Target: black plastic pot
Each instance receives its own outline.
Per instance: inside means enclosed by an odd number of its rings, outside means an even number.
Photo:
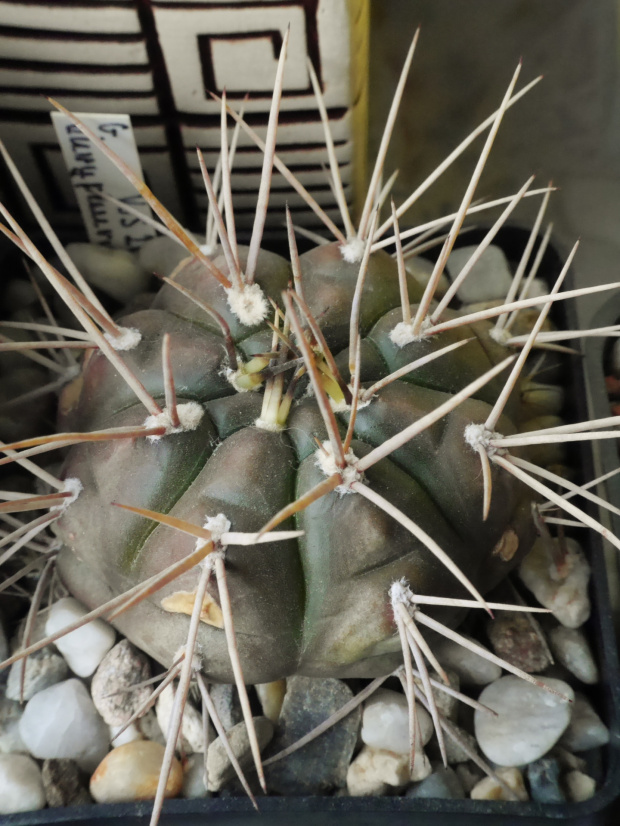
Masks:
[[[593,609],[587,630],[595,648],[601,671],[601,681],[589,695],[610,731],[610,743],[604,750],[604,780],[594,797],[582,803],[551,804],[462,800],[417,799],[402,797],[266,797],[258,800],[261,812],[257,814],[246,797],[211,798],[194,800],[173,800],[165,803],[160,821],[163,826],[242,826],[266,824],[270,826],[448,826],[494,826],[547,824],[560,821],[581,826],[615,824],[620,817],[620,672],[601,539],[597,533],[584,531],[579,538],[587,552],[592,569],[591,596]],[[133,804],[114,804],[43,810],[0,818],[0,824],[7,826],[42,826],[47,823],[68,826],[142,826],[149,823],[152,802],[146,801]],[[588,380],[595,403],[595,416],[607,416],[608,404],[604,393],[603,358],[604,340],[587,340],[587,358],[574,357],[567,373],[570,401],[567,417],[576,421],[587,418],[585,370],[589,370]],[[500,232],[497,242],[511,259],[517,259],[527,239],[526,231],[511,228]],[[592,454],[587,443],[578,443],[572,458],[584,481],[594,477]],[[554,311],[556,323],[575,329],[574,313],[567,302],[559,302]],[[561,261],[556,251],[549,249],[540,269],[552,278],[560,272]],[[606,306],[603,318],[597,318],[592,325],[610,324],[620,319],[620,300]],[[609,486],[613,500],[620,504],[620,475]],[[607,471],[611,462],[619,463],[615,450],[603,451]],[[620,536],[620,518],[613,516],[614,530]],[[480,240],[472,233],[467,236],[467,244]]]

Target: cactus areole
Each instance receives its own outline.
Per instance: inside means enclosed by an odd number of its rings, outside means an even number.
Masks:
[[[506,357],[508,351],[490,337],[488,321],[397,344],[391,334],[403,318],[397,264],[385,251],[371,254],[359,307],[360,400],[341,484],[284,521],[278,528],[304,531],[297,539],[245,546],[227,545],[224,557],[236,637],[246,682],[261,683],[294,674],[348,677],[381,675],[393,670],[403,658],[388,594],[393,583],[404,577],[414,593],[472,598],[465,588],[414,534],[354,487],[357,480],[399,510],[439,545],[482,594],[504,577],[528,550],[534,538],[530,495],[519,482],[493,465],[493,496],[487,520],[483,520],[483,483],[479,455],[464,436],[468,424],[484,424],[506,378],[500,374],[448,414],[366,470],[357,470],[356,462],[438,406]],[[170,334],[170,357],[178,410],[191,420],[158,437],[100,441],[70,448],[63,476],[78,479],[84,487],[56,524],[61,539],[60,572],[70,591],[92,609],[194,552],[196,538],[112,505],[116,502],[152,510],[202,526],[222,514],[235,532],[257,532],[287,505],[305,495],[334,471],[328,434],[295,331],[284,317],[283,294],[294,280],[289,262],[265,250],[259,254],[255,283],[283,312],[267,315],[280,330],[276,336],[266,320],[247,326],[231,311],[229,295],[200,262],[188,260],[175,281],[221,316],[223,324],[174,286],[165,283],[149,308],[122,319],[123,326],[140,331],[140,343],[122,356],[163,410],[166,403],[161,353],[163,333]],[[297,284],[309,313],[295,303],[322,387],[326,391],[342,440],[348,429],[352,396],[349,367],[350,323],[360,264],[345,262],[340,245],[322,245],[301,256]],[[66,388],[61,401],[61,431],[87,431],[144,425],[146,410],[100,350],[91,350],[79,378]],[[197,565],[116,619],[120,631],[160,662],[170,666],[185,640],[201,570]],[[212,577],[203,603],[197,649],[205,674],[214,681],[233,681],[217,584]],[[365,390],[404,365],[460,340],[464,345],[366,395]],[[519,424],[519,393],[514,393],[495,429],[508,436]],[[415,316],[422,289],[409,277],[410,313]],[[453,626],[463,615],[453,609],[437,608],[434,615]],[[320,342],[307,321],[312,316],[326,340]],[[214,261],[223,274],[228,272],[224,258]],[[239,248],[242,270],[248,253]],[[234,346],[223,335],[227,324]]]

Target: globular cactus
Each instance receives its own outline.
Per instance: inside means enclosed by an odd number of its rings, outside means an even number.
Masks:
[[[163,513],[199,525],[222,513],[234,531],[259,532],[277,513],[337,472],[344,481],[282,525],[304,531],[299,538],[252,547],[229,547],[226,552],[227,577],[244,676],[251,684],[297,673],[312,675],[375,676],[395,668],[401,655],[389,609],[389,585],[405,576],[417,594],[468,596],[460,582],[412,532],[355,489],[358,484],[385,498],[431,537],[482,593],[504,576],[530,546],[533,536],[529,492],[509,475],[494,470],[494,493],[488,519],[482,521],[483,485],[478,456],[464,438],[465,426],[484,423],[504,382],[497,376],[446,416],[391,454],[359,471],[356,464],[421,417],[431,412],[507,356],[489,335],[490,323],[459,327],[438,336],[399,346],[389,337],[402,318],[397,265],[386,252],[371,257],[362,294],[360,318],[360,401],[350,439],[345,438],[352,413],[348,363],[349,320],[360,265],[343,261],[337,243],[299,257],[307,316],[292,301],[289,317],[297,310],[297,322],[312,315],[334,358],[307,325],[303,335],[318,382],[332,404],[334,451],[316,396],[306,393],[307,381],[296,381],[302,340],[285,319],[278,354],[270,360],[273,334],[265,323],[247,327],[239,323],[227,305],[225,291],[199,263],[188,266],[174,281],[215,310],[230,328],[237,362],[232,366],[219,327],[206,312],[170,284],[162,287],[151,308],[120,320],[124,327],[140,330],[141,342],[124,359],[160,406],[166,406],[161,353],[162,331],[170,335],[170,360],[180,416],[196,414],[186,430],[159,437],[86,444],[71,449],[64,468],[65,476],[79,478],[84,490],[57,523],[64,546],[58,565],[70,590],[92,608],[190,554],[195,539],[111,506],[114,501]],[[145,410],[103,354],[91,353],[76,387],[69,386],[61,406],[61,431],[84,431],[141,427]],[[167,666],[183,642],[200,572],[192,569],[118,619],[122,632]],[[216,583],[205,600],[205,620],[198,636],[207,674],[216,681],[233,679],[218,603]],[[259,255],[256,282],[278,304],[292,277],[287,261],[271,253]],[[405,365],[453,344],[463,345],[375,391],[372,385]],[[514,421],[503,415],[498,427],[504,435],[516,432]],[[514,548],[509,563],[497,550],[508,536]],[[269,364],[290,368],[271,377]],[[225,272],[225,260],[215,259],[215,265]],[[412,299],[420,288],[409,282]],[[243,268],[246,250],[238,249]]]
[[[476,184],[505,110],[514,102],[518,69],[498,110],[488,119],[489,135],[460,208],[426,287],[406,272],[397,221],[407,204],[379,229],[381,155],[356,234],[341,196],[346,236],[324,216],[338,237],[299,256],[289,215],[290,260],[260,248],[265,198],[248,248],[235,243],[230,205],[230,170],[222,164],[226,227],[203,162],[203,171],[220,237],[220,249],[209,259],[139,180],[134,182],[170,230],[186,245],[189,256],[165,282],[149,308],[111,321],[92,294],[78,293],[43,257],[3,207],[15,241],[43,270],[85,326],[87,350],[80,375],[61,394],[58,435],[13,443],[10,450],[68,448],[61,479],[42,474],[56,491],[29,504],[51,506],[50,518],[63,545],[57,564],[64,584],[91,610],[115,623],[127,637],[169,668],[185,655],[180,695],[199,671],[213,681],[263,683],[290,675],[375,676],[391,672],[405,659],[411,692],[409,645],[422,672],[421,652],[434,659],[411,617],[436,631],[456,626],[468,604],[487,607],[483,595],[520,561],[536,535],[531,505],[536,498],[559,499],[519,452],[545,435],[519,436],[525,414],[518,379],[532,346],[546,346],[540,330],[552,302],[516,296],[550,192],[546,188],[538,220],[505,304],[464,317],[447,306],[458,284],[438,303],[433,295],[474,195]],[[530,335],[510,338],[508,312],[544,304]],[[462,278],[527,191],[532,181],[503,202],[506,208],[458,279]],[[275,144],[278,88],[271,115],[262,188],[268,190]],[[383,250],[382,235],[392,227],[395,257]],[[332,155],[332,182],[341,194],[336,161]],[[479,128],[460,146],[456,158],[483,129]],[[98,141],[75,116],[70,116],[94,142]],[[559,291],[570,257],[552,292]]]

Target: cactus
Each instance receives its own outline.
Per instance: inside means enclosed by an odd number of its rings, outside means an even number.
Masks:
[[[506,208],[458,279],[462,279],[522,197],[543,194],[539,216],[505,305],[465,316],[447,307],[458,284],[439,302],[433,294],[472,201],[476,184],[505,110],[516,100],[517,69],[499,109],[485,122],[490,131],[459,211],[446,222],[451,228],[426,288],[407,272],[397,220],[409,203],[378,227],[383,156],[379,157],[357,233],[341,196],[346,236],[324,216],[338,238],[299,255],[288,214],[290,260],[260,248],[265,203],[260,209],[249,246],[238,245],[234,237],[227,162],[223,163],[224,221],[206,167],[202,167],[221,247],[209,258],[140,181],[133,181],[189,255],[160,289],[150,308],[113,320],[81,280],[76,289],[50,265],[3,206],[8,235],[42,269],[83,325],[86,351],[79,377],[64,388],[59,407],[59,434],[6,444],[7,461],[58,447],[69,448],[60,479],[29,463],[53,492],[13,503],[13,510],[50,507],[48,519],[63,545],[57,565],[65,585],[97,616],[107,617],[131,640],[181,677],[180,698],[199,671],[212,681],[237,681],[248,714],[244,683],[263,683],[293,674],[374,677],[396,670],[404,658],[409,697],[413,696],[410,647],[421,672],[426,673],[422,653],[436,665],[418,625],[450,635],[469,606],[491,609],[483,596],[521,560],[535,537],[532,503],[547,498],[602,532],[603,528],[540,481],[526,449],[546,434],[519,435],[525,414],[518,377],[531,350],[557,340],[540,330],[572,259],[572,253],[547,300],[515,299],[549,196],[549,189],[530,191],[531,181],[503,202]],[[530,334],[510,337],[508,313],[536,305],[545,304]],[[274,95],[262,182],[267,191],[274,157],[280,79]],[[396,252],[389,255],[382,238],[391,227]],[[106,154],[110,152],[72,115],[73,120]],[[341,195],[336,164],[332,156],[332,180]],[[480,127],[459,148],[458,155],[483,131]],[[10,169],[26,194],[25,186],[9,160]]]

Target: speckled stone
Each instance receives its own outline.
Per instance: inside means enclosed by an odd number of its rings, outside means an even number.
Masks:
[[[6,692],[7,698],[18,701],[20,700],[20,692],[21,676],[24,671],[24,683],[23,700],[28,701],[37,693],[67,678],[69,671],[68,667],[63,658],[47,649],[43,650],[32,655],[26,660],[25,665],[23,660],[15,662],[11,667],[8,678]]]
[[[53,807],[61,807],[87,804],[92,802],[91,796],[82,779],[77,763],[70,759],[48,759],[43,762],[42,771],[42,779],[48,806]]]
[[[23,714],[23,707],[17,702],[6,698],[4,691],[0,691],[0,754],[6,754],[22,752],[27,752],[28,750],[21,737],[19,730],[19,724]]]
[[[565,543],[567,553],[560,570],[552,561],[543,541],[538,539],[519,567],[519,576],[541,605],[551,610],[558,621],[567,628],[578,628],[589,618],[591,608],[588,593],[590,574],[590,567],[578,543],[567,537]]]
[[[489,640],[496,655],[518,668],[529,673],[538,673],[544,671],[552,662],[545,644],[539,636],[526,615],[522,612],[510,611],[500,611],[495,619],[487,622],[486,629]]]
[[[152,693],[152,685],[131,690],[131,686],[149,679],[152,673],[146,656],[137,650],[128,640],[124,639],[112,648],[105,656],[95,672],[91,685],[91,693],[94,704],[100,714],[109,725],[120,726],[127,722]]]
[[[211,684],[209,688],[209,692],[217,713],[224,729],[228,731],[243,720],[242,712],[236,686],[229,684]]]

